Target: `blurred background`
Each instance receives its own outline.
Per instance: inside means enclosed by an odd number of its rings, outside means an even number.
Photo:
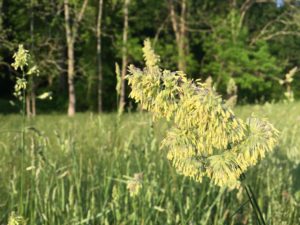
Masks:
[[[254,211],[248,203],[246,193],[241,189],[230,190],[216,186],[207,179],[199,183],[178,174],[166,157],[166,150],[161,150],[160,144],[172,124],[162,120],[153,123],[151,115],[140,110],[129,96],[130,89],[125,78],[128,66],[132,63],[141,69],[144,65],[142,47],[145,39],[149,38],[155,51],[160,57],[161,68],[175,71],[180,70],[186,72],[189,78],[201,80],[223,97],[224,103],[232,107],[239,118],[245,119],[254,113],[258,118],[267,118],[280,132],[277,147],[255,166],[248,169],[245,183],[252,186],[266,223],[270,225],[300,225],[300,101],[300,40],[300,0],[294,0],[0,0],[0,225],[13,224],[48,225],[150,224],[253,225],[258,223]],[[19,44],[23,45],[31,56],[24,71],[12,67]],[[27,82],[26,97],[21,101],[13,93]],[[22,72],[31,73],[35,67],[34,74],[26,75],[22,82]]]
[[[300,77],[296,67],[300,64],[300,0],[228,0],[224,1],[212,0],[162,0],[36,0],[0,0],[0,113],[18,112],[19,108],[13,93],[14,81],[21,71],[15,71],[11,66],[13,54],[19,44],[23,44],[30,53],[40,72],[39,77],[30,78],[27,100],[27,114],[31,115],[55,111],[72,114],[77,111],[113,111],[123,104],[126,109],[133,107],[128,95],[130,91],[124,79],[128,65],[133,64],[142,67],[143,58],[141,49],[144,39],[150,38],[155,50],[161,57],[161,66],[168,69],[185,71],[190,78],[206,80],[225,98],[236,95],[237,104],[291,101],[300,97]],[[116,64],[121,72],[116,75]],[[76,100],[70,105],[69,98]],[[121,88],[116,91],[116,86]]]

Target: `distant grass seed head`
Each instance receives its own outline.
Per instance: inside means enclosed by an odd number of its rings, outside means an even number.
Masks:
[[[285,101],[290,102],[294,102],[294,94],[292,90],[292,82],[293,84],[295,74],[298,72],[298,67],[294,67],[286,74],[284,79],[279,79],[279,83],[281,86],[285,86],[286,90],[284,93],[285,99]]]
[[[129,191],[131,197],[137,196],[139,193],[142,187],[142,185],[143,173],[135,173],[133,178],[127,181],[127,188]]]
[[[34,65],[28,50],[25,49],[23,45],[19,45],[18,47],[18,51],[13,55],[14,62],[10,65],[16,70],[20,69],[22,72],[22,78],[18,77],[16,78],[16,82],[14,88],[14,95],[19,98],[22,99],[22,92],[26,90],[28,85],[27,86],[28,83],[26,79],[25,80],[25,75],[34,75],[38,76],[39,74],[38,66]],[[24,69],[27,67],[27,70]]]
[[[13,62],[12,65],[16,71],[17,70],[20,68],[23,72],[25,66],[27,66],[29,61],[30,55],[29,56],[29,51],[25,49],[23,45],[19,45],[18,50],[13,56],[14,60],[14,64]]]
[[[24,218],[20,216],[17,216],[13,211],[10,216],[8,221],[8,225],[26,225],[26,222]]]
[[[235,187],[239,184],[239,177],[248,167],[256,164],[257,160],[264,157],[266,152],[271,151],[274,147],[276,143],[278,132],[269,122],[252,117],[248,118],[246,122],[236,117],[234,113],[225,105],[220,97],[204,83],[188,79],[186,75],[180,71],[172,72],[168,70],[163,70],[158,66],[159,58],[154,52],[151,47],[150,41],[146,40],[143,50],[146,63],[146,67],[142,70],[137,68],[132,65],[129,68],[128,82],[132,89],[130,96],[142,105],[143,108],[152,112],[155,119],[163,117],[174,122],[173,126],[168,130],[165,138],[162,142],[162,147],[166,147],[168,151],[167,157],[179,173],[192,178],[200,183],[204,176],[209,177],[215,184],[220,186]]]

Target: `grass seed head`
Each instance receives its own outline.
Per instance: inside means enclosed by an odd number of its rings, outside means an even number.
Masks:
[[[137,68],[132,65],[129,68],[128,82],[132,89],[130,96],[142,105],[143,108],[152,111],[154,118],[165,117],[168,121],[173,121],[173,126],[168,130],[165,138],[162,142],[162,146],[169,150],[167,156],[179,173],[192,178],[197,181],[201,181],[204,176],[209,177],[215,184],[220,186],[235,187],[239,186],[239,177],[248,167],[256,164],[258,160],[264,157],[267,152],[272,150],[276,143],[278,132],[269,122],[252,117],[244,121],[236,117],[230,108],[224,104],[222,99],[210,88],[206,84],[191,80],[182,72],[174,72],[160,69],[158,65],[159,59],[151,48],[150,41],[146,40],[143,50],[146,63],[146,67],[142,70]],[[131,184],[127,187],[131,189],[137,190],[136,184]]]
[[[26,221],[23,217],[19,216],[16,215],[15,212],[12,212],[10,216],[8,221],[8,225],[26,225]]]

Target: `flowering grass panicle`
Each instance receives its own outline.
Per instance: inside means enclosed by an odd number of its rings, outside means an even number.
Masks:
[[[24,218],[20,216],[17,216],[13,211],[10,216],[8,221],[8,225],[26,225],[26,222]]]
[[[132,89],[130,96],[142,105],[143,108],[152,112],[155,118],[165,117],[168,121],[173,121],[173,126],[169,129],[161,146],[167,148],[168,152],[167,156],[179,173],[201,182],[203,177],[209,177],[215,184],[220,186],[235,187],[239,184],[240,175],[250,166],[255,165],[257,161],[265,156],[266,152],[270,151],[275,147],[278,132],[269,122],[257,118],[251,117],[244,121],[236,117],[232,110],[224,104],[223,100],[206,84],[202,83],[198,80],[195,81],[187,78],[186,74],[180,71],[173,72],[161,69],[158,65],[159,59],[152,50],[150,41],[146,39],[143,50],[147,67],[142,70],[137,68],[132,65],[129,68],[128,82]]]
[[[28,50],[25,49],[23,45],[19,45],[18,47],[18,51],[13,55],[14,62],[10,65],[16,70],[20,69],[22,73],[22,77],[17,77],[16,80],[14,95],[19,98],[22,99],[22,94],[27,88],[28,81],[27,81],[25,76],[35,75],[38,76],[39,72],[38,68],[34,63]]]
[[[227,99],[225,103],[228,107],[234,107],[237,103],[238,92],[238,88],[234,79],[232,78],[230,78],[227,84],[227,90],[226,88],[227,95]]]
[[[292,84],[294,80],[294,77],[298,71],[298,67],[294,67],[286,74],[284,79],[280,79],[278,80],[280,85],[283,86],[285,86],[286,90],[284,93],[286,103],[287,102],[294,102],[294,94],[292,88]]]
[[[12,65],[16,71],[17,70],[20,68],[23,72],[25,66],[27,66],[29,61],[30,55],[29,56],[29,51],[25,49],[23,45],[19,45],[18,50],[13,56],[14,60],[14,64],[13,62]]]
[[[142,187],[142,185],[143,173],[135,173],[133,178],[130,178],[127,182],[127,188],[129,191],[131,197],[137,196],[139,193]]]

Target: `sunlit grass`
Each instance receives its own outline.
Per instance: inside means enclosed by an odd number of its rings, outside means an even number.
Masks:
[[[25,215],[28,224],[170,224],[255,224],[251,207],[247,205],[233,217],[230,216],[247,200],[245,193],[217,188],[206,180],[200,184],[178,175],[166,158],[166,152],[158,149],[168,124],[162,121],[153,126],[150,115],[145,113],[124,114],[119,122],[116,114],[104,114],[100,116],[88,112],[72,118],[60,115],[42,115],[27,121],[25,159],[25,184],[23,196]],[[254,113],[260,117],[267,117],[281,133],[278,147],[256,166],[250,169],[247,175],[247,180],[254,188],[268,224],[300,224],[300,186],[299,179],[300,165],[300,103],[288,104],[240,106],[235,109],[238,115],[244,118]],[[20,195],[19,191],[21,160],[19,148],[21,116],[17,115],[2,116],[0,122],[0,224],[6,224],[12,211],[17,211]],[[133,177],[135,173],[143,173],[142,184],[138,194],[132,196],[127,187],[128,178]]]

